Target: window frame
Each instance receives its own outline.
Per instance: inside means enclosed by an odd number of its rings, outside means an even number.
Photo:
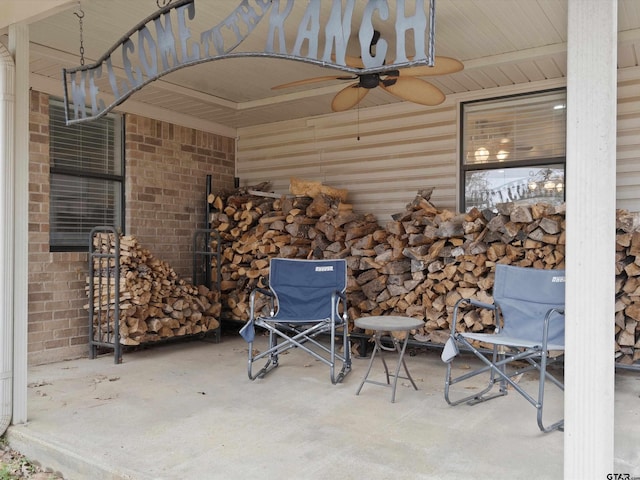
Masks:
[[[124,115],[111,112],[103,118],[113,120],[113,135],[115,140],[113,148],[114,162],[118,163],[120,174],[99,172],[94,169],[69,166],[57,166],[53,154],[53,139],[54,131],[51,127],[52,117],[52,108],[64,111],[63,100],[50,96],[49,103],[49,177],[49,252],[89,252],[90,232],[94,227],[102,225],[95,225],[79,234],[87,237],[83,242],[55,242],[53,236],[55,232],[53,186],[55,176],[75,177],[81,182],[82,180],[107,182],[111,185],[119,185],[119,191],[115,200],[113,214],[114,219],[119,219],[119,225],[109,225],[124,233],[125,223],[125,200],[126,196],[125,189],[125,126]],[[82,123],[69,126],[62,125],[62,128],[83,128]]]
[[[459,103],[459,127],[460,131],[459,142],[459,171],[458,186],[459,192],[458,199],[460,212],[468,212],[472,207],[467,207],[467,194],[466,187],[467,173],[475,171],[520,168],[534,168],[540,171],[561,165],[563,172],[563,202],[566,197],[566,118],[565,122],[565,151],[563,156],[549,156],[525,159],[480,162],[476,163],[466,163],[465,158],[466,137],[465,106],[483,103],[488,105],[495,104],[517,98],[533,97],[547,94],[551,95],[564,92],[565,98],[565,113],[566,111],[566,87],[549,89],[496,97],[484,98]],[[495,211],[495,206],[491,209]]]

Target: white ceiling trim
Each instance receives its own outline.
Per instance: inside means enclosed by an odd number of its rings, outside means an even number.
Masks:
[[[203,131],[235,139],[237,135],[237,129],[180,113],[134,100],[128,99],[116,108],[115,111],[143,116],[157,120],[175,124],[185,127]],[[35,90],[51,95],[60,97],[60,83],[53,79],[40,75],[32,74],[30,76],[30,86]]]
[[[524,61],[534,61],[543,58],[567,52],[567,42],[554,44],[511,52],[464,61],[465,71],[490,67],[494,67]],[[618,32],[618,45],[627,45],[640,41],[640,29]]]
[[[618,45],[624,45],[637,42],[640,38],[640,29],[635,29],[631,30],[623,31],[618,33]]]
[[[0,2],[0,34],[8,30],[8,26],[12,24],[23,23],[32,23],[47,17],[66,10],[79,2],[76,0],[23,0],[20,2],[8,2],[4,1]]]
[[[340,84],[310,89],[302,91],[294,92],[261,99],[248,101],[238,104],[238,109],[243,110],[268,106],[275,105],[297,100],[310,98],[330,94],[334,94],[343,89],[348,84],[342,83]]]
[[[488,56],[476,59],[464,61],[464,72],[471,70],[489,67],[495,67],[503,65],[525,61],[532,61],[552,55],[567,53],[567,43],[561,43],[546,46]]]
[[[618,81],[637,80],[640,76],[640,65],[635,67],[630,67],[622,69],[617,69],[617,77]]]

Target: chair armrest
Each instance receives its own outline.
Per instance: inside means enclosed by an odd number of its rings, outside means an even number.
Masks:
[[[271,290],[257,287],[253,289],[250,295],[250,316],[249,321],[252,322],[255,317],[255,302],[257,294],[263,295],[269,297],[270,301],[270,308],[271,316],[273,316],[275,312],[274,309],[274,301],[275,295]]]
[[[342,319],[345,325],[348,319],[347,310],[347,299],[346,294],[340,291],[336,290],[332,293],[331,301],[332,307],[332,321],[335,321],[333,315],[338,312],[338,307],[341,301],[343,304],[343,310]]]
[[[544,319],[543,328],[543,351],[546,351],[546,347],[548,343],[549,327],[551,318],[555,312],[563,317],[564,317],[565,313],[564,308],[552,308],[547,311]]]
[[[553,313],[556,313],[564,317],[565,313],[563,308],[552,308],[547,311],[544,321],[545,327],[546,328],[547,328]]]
[[[253,290],[252,294],[253,293],[257,292],[267,296],[274,297],[274,295],[272,291],[271,290],[259,287],[257,287]]]
[[[249,319],[240,330],[240,334],[250,345],[253,341],[255,336],[255,299],[258,294],[270,297],[270,304],[271,316],[274,316],[274,300],[275,296],[272,291],[257,287],[250,293],[250,314]],[[250,350],[250,356],[251,354],[251,348]]]
[[[494,310],[497,308],[494,304],[490,304],[482,302],[479,301],[475,299],[470,298],[468,299],[461,299],[468,303],[472,306],[473,306]]]

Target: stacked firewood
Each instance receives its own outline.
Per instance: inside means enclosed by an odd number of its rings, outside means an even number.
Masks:
[[[295,197],[274,195],[255,190],[242,190],[223,198],[219,196],[211,196],[210,201],[215,207],[210,219],[211,227],[217,229],[221,238],[221,290],[225,317],[234,320],[247,320],[249,313],[249,296],[254,287],[266,287],[268,283],[269,261],[271,257],[298,258],[318,258],[343,257],[347,253],[343,238],[347,235],[345,224],[355,231],[362,222],[379,229],[374,217],[354,214],[351,206],[321,191],[313,198],[306,196]]]
[[[146,249],[141,247],[134,236],[119,236],[120,249],[119,253],[120,263],[119,295],[115,296],[114,259],[94,257],[93,287],[95,340],[105,340],[104,335],[113,335],[115,300],[119,299],[119,343],[126,345],[134,345],[166,339],[172,337],[199,334],[218,328],[221,308],[219,291],[210,289],[202,285],[194,286],[181,279],[169,264],[155,257]],[[115,240],[113,234],[99,233],[93,237],[94,252],[115,254]],[[90,298],[90,279],[87,277],[87,294]],[[107,272],[112,278],[108,283],[104,279]],[[115,343],[116,339],[108,338],[108,343]]]
[[[616,238],[616,301],[615,306],[616,356],[619,363],[630,364],[640,361],[640,217],[637,213],[633,213],[623,210],[618,210],[616,220],[617,233]]]
[[[412,316],[424,315],[425,323],[417,338],[440,343],[445,340],[449,330],[454,305],[461,298],[473,298],[485,303],[493,303],[491,292],[496,263],[537,268],[564,269],[565,236],[564,231],[564,206],[500,204],[497,212],[472,210],[466,214],[454,214],[447,210],[437,210],[423,197],[418,196],[408,211],[389,225],[400,238],[405,238],[407,245],[403,251],[404,256],[410,259],[412,264],[412,279],[420,281],[408,298],[417,298],[403,313]],[[493,319],[490,311],[481,309],[469,309],[462,318],[461,327],[468,331],[481,332],[491,328]]]
[[[267,286],[269,259],[273,257],[302,258],[346,258],[348,266],[349,319],[372,315],[404,315],[423,319],[425,324],[414,332],[414,340],[443,344],[449,332],[453,308],[457,300],[464,297],[491,303],[495,264],[500,263],[536,268],[563,269],[565,252],[565,206],[544,204],[520,205],[509,203],[498,205],[497,212],[473,210],[464,214],[436,208],[430,201],[432,189],[421,190],[403,212],[396,213],[384,227],[371,215],[355,213],[351,205],[344,202],[344,196],[310,186],[306,196],[297,184],[296,196],[280,196],[258,191],[245,190],[226,196],[212,196],[211,226],[218,229],[222,235],[221,286],[224,319],[247,321],[249,314],[249,296],[255,286]],[[618,211],[617,252],[616,355],[621,363],[632,363],[640,360],[640,235],[637,215]],[[470,309],[462,316],[461,327],[468,331],[490,331],[493,320],[489,311]]]

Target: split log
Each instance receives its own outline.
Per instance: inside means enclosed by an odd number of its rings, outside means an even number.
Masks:
[[[432,189],[420,190],[405,210],[392,215],[391,220],[381,227],[372,215],[356,213],[343,197],[322,192],[318,183],[294,180],[291,191],[302,196],[273,198],[263,214],[243,214],[252,220],[248,229],[236,238],[231,233],[240,220],[216,218],[227,240],[232,239],[231,252],[223,254],[221,269],[223,280],[221,285],[223,317],[243,322],[248,319],[248,295],[253,288],[268,285],[268,261],[274,257],[301,258],[346,258],[348,267],[347,290],[350,318],[366,315],[407,315],[425,320],[415,338],[442,344],[450,328],[453,306],[458,298],[469,297],[490,304],[496,263],[501,263],[534,268],[565,269],[565,206],[542,204],[526,205],[500,204],[495,211],[473,209],[464,214],[437,208],[431,201]],[[640,216],[619,209],[617,216],[616,271],[616,355],[621,363],[632,363],[640,360]],[[461,328],[476,332],[491,332],[493,319],[490,310],[472,310],[464,316]],[[235,195],[233,200],[224,205],[221,211],[257,212],[258,205],[264,201],[250,195]],[[258,259],[264,262],[259,266],[251,263]]]
[[[104,277],[107,267],[101,259],[95,259],[93,285],[93,292],[89,291],[91,279],[87,278],[87,295],[94,298],[93,309],[99,313],[94,315],[94,329],[97,341],[105,340],[100,336],[105,332],[114,332],[113,324],[109,325],[104,322],[113,321],[116,299],[120,310],[119,327],[120,339],[109,339],[109,342],[119,341],[122,345],[136,345],[165,338],[209,331],[218,328],[221,313],[220,292],[212,290],[203,285],[195,286],[181,279],[169,264],[153,256],[148,250],[141,247],[134,236],[120,236],[120,261],[119,296],[116,296],[116,281],[112,276],[107,283]],[[115,240],[111,234],[98,234],[94,239],[94,246],[104,253],[115,251]]]
[[[322,194],[338,199],[345,202],[347,197],[348,191],[344,189],[340,189],[324,185],[320,182],[305,180],[293,177],[290,180],[290,192],[295,195],[300,195],[314,198]]]

